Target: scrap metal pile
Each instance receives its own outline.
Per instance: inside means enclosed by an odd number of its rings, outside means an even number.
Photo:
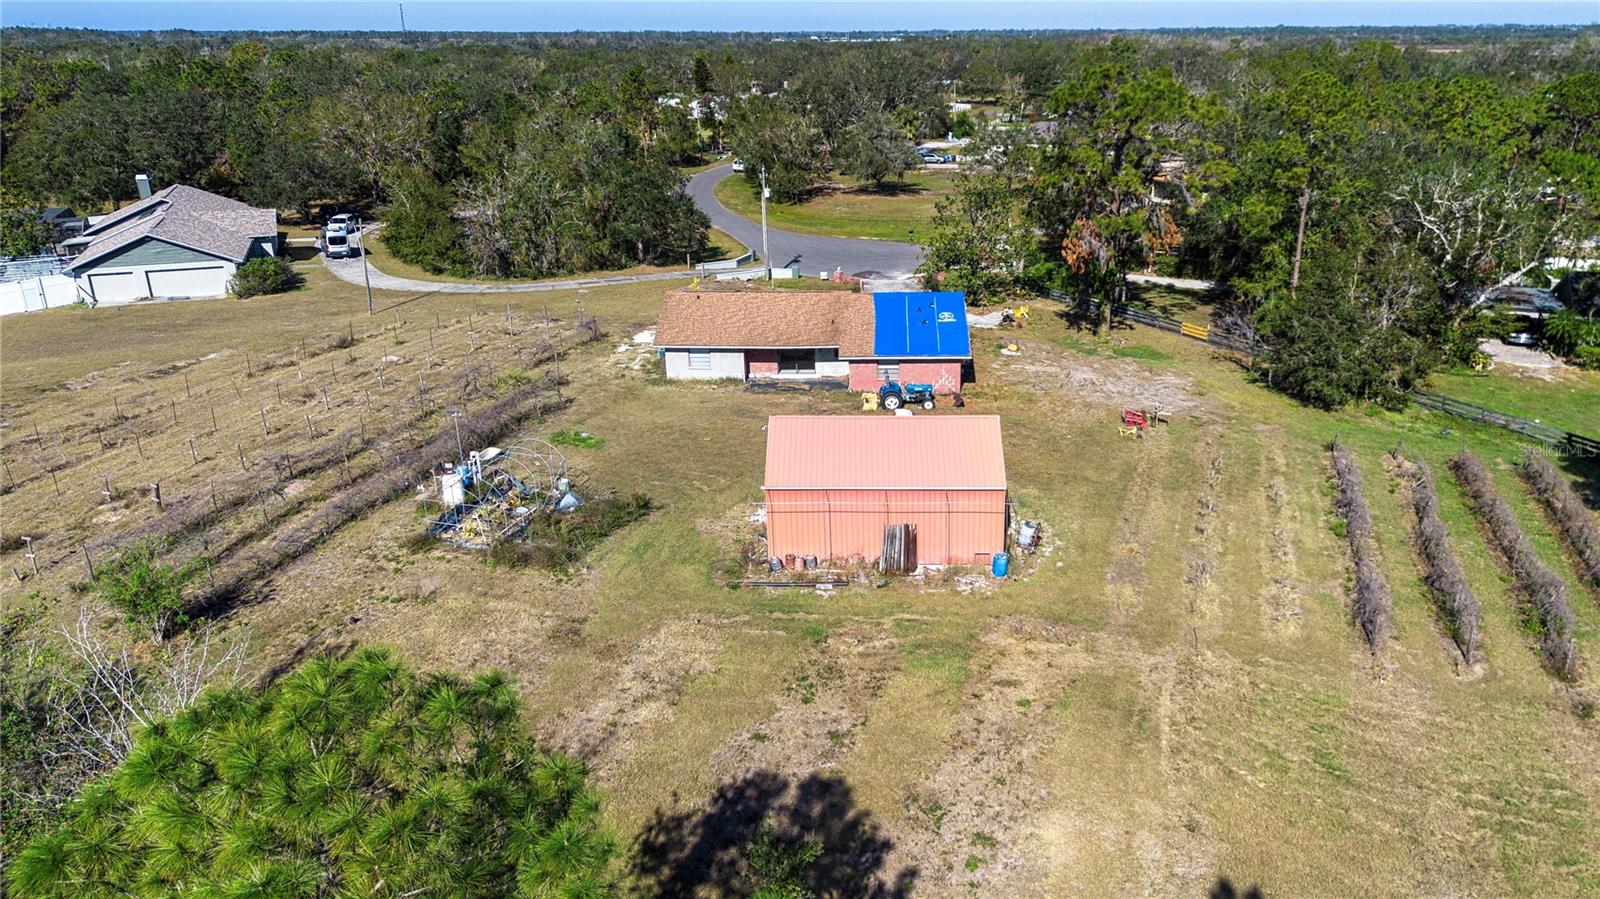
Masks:
[[[495,543],[520,537],[539,515],[562,514],[584,503],[568,475],[566,462],[560,451],[546,441],[524,438],[506,448],[492,447],[469,453],[463,463],[441,465],[418,490],[418,500],[436,502],[445,509],[429,526],[430,534],[461,548],[487,550]]]

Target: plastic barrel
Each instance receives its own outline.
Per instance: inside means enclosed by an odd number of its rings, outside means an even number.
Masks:
[[[1009,555],[1004,552],[998,552],[993,555],[991,571],[994,577],[1003,578],[1007,576],[1009,565]]]

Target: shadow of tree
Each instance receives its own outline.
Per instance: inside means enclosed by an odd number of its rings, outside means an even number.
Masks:
[[[920,195],[928,192],[927,187],[904,180],[887,180],[880,182],[867,182],[838,192],[869,196],[882,196],[886,197]]]
[[[887,878],[883,869],[892,843],[869,813],[856,807],[852,789],[842,778],[813,774],[798,779],[772,771],[758,769],[720,787],[705,807],[671,811],[658,808],[638,839],[631,870],[654,896],[748,895],[752,890],[743,854],[765,821],[780,839],[787,841],[814,840],[822,845],[822,854],[808,869],[806,883],[820,897],[866,897],[892,899],[909,896],[918,870],[907,867]]]
[[[1219,878],[1208,893],[1209,899],[1265,899],[1265,895],[1258,886],[1253,885],[1241,891],[1236,888],[1228,878]]]
[[[1067,301],[1052,313],[1075,332],[1094,331],[1100,321],[1098,310],[1081,303]],[[1133,323],[1117,314],[1112,316],[1110,331],[1132,331],[1134,327]]]

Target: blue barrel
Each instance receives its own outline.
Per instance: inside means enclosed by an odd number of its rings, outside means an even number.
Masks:
[[[1009,565],[1009,555],[1004,552],[998,552],[993,555],[991,571],[994,577],[1003,578],[1007,576]]]

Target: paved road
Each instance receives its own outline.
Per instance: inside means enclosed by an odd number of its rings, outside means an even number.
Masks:
[[[838,267],[848,274],[876,273],[891,276],[912,274],[921,262],[921,250],[913,245],[887,241],[826,237],[796,233],[768,227],[768,239],[772,264],[776,267],[797,266],[801,274],[812,277],[825,270],[831,272]],[[713,226],[730,234],[759,253],[762,244],[760,224],[731,212],[716,199],[714,192],[717,183],[733,174],[731,165],[723,165],[696,174],[690,178],[688,189],[697,207],[707,214]]]
[[[693,272],[668,272],[518,283],[494,282],[438,282],[407,278],[386,274],[369,264],[367,270],[373,289],[418,292],[463,293],[519,293],[593,287],[605,285],[689,279],[695,276]],[[362,262],[359,257],[347,259],[332,259],[322,256],[324,264],[340,279],[359,286],[365,285]]]

